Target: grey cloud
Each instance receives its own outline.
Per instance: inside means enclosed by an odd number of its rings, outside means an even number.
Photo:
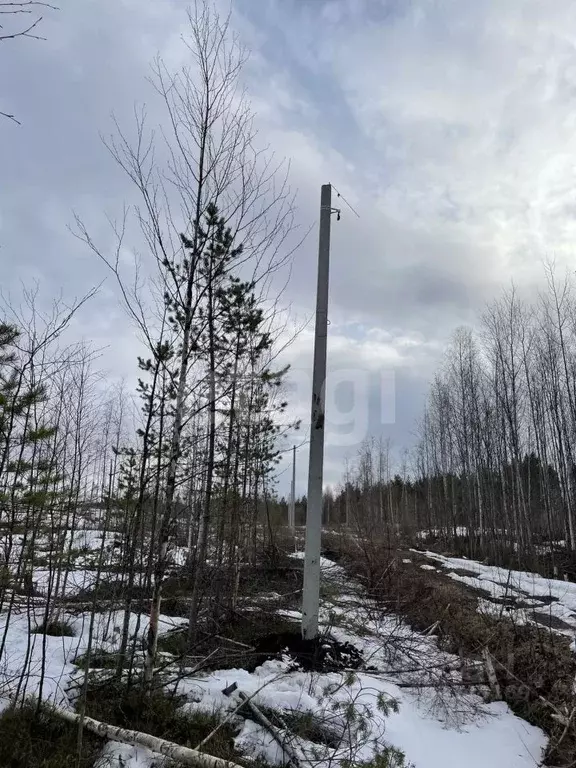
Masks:
[[[312,315],[316,285],[317,223],[320,185],[331,180],[360,213],[360,220],[339,200],[344,216],[333,228],[331,279],[331,330],[342,324],[361,350],[332,351],[331,367],[364,365],[372,342],[374,355],[384,355],[369,334],[374,328],[391,331],[390,349],[397,354],[396,423],[381,426],[370,392],[370,429],[390,435],[398,445],[412,441],[411,429],[422,405],[427,380],[438,359],[440,348],[455,326],[471,320],[509,275],[510,265],[525,258],[535,209],[540,215],[539,233],[561,232],[563,248],[575,233],[562,151],[568,136],[572,80],[565,74],[541,76],[538,93],[555,82],[559,91],[549,101],[550,114],[537,114],[538,101],[521,107],[531,70],[520,72],[522,88],[514,90],[511,44],[496,23],[504,11],[496,0],[477,5],[334,0],[330,3],[265,3],[237,0],[235,20],[257,53],[245,76],[257,104],[264,106],[257,126],[278,155],[292,158],[292,184],[298,190],[299,224],[312,232],[295,256],[293,276],[284,299],[302,313]],[[106,271],[67,230],[74,209],[82,214],[99,243],[111,242],[104,212],[114,216],[134,198],[128,181],[102,146],[99,135],[112,130],[111,111],[123,125],[131,125],[134,102],[147,102],[152,123],[160,117],[147,81],[148,63],[159,47],[176,61],[178,36],[185,19],[185,1],[86,0],[61,4],[62,10],[46,19],[46,42],[29,41],[0,51],[0,66],[10,74],[3,80],[0,105],[19,116],[21,127],[0,120],[0,252],[4,286],[16,290],[20,279],[39,278],[46,298],[61,289],[69,296],[80,294],[106,277]],[[119,305],[113,283],[108,280],[98,298],[79,315],[75,331],[108,348],[101,362],[116,375],[130,376],[139,344]],[[570,59],[566,50],[548,49],[540,36],[530,65],[553,57],[564,74]],[[328,482],[335,482],[343,450],[327,446]],[[502,19],[523,40],[528,32],[509,8]],[[559,10],[543,20],[555,41],[564,19]],[[445,18],[457,7],[462,31],[442,31]],[[407,360],[401,335],[421,334],[421,340]],[[291,361],[310,370],[311,345]],[[307,419],[308,403],[305,396],[294,408]],[[493,62],[485,41],[478,38],[480,28],[493,43]],[[491,109],[496,118],[493,127],[482,121]],[[538,258],[536,245],[529,259],[531,266]],[[534,208],[529,204],[541,193],[542,199]],[[453,73],[442,80],[446,63]],[[495,73],[499,66],[504,74],[501,83]],[[320,26],[318,14],[329,6]],[[527,166],[541,175],[531,179]]]

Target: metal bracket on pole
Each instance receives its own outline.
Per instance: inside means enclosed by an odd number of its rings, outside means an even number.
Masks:
[[[341,217],[341,209],[330,206],[322,206],[321,204],[321,211],[328,210],[332,213],[336,213],[337,215],[337,221],[340,221]]]

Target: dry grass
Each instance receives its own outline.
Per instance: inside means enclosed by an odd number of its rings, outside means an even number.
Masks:
[[[65,621],[53,620],[45,624],[43,623],[34,628],[31,632],[37,634],[43,634],[58,637],[74,637],[76,633],[73,627]]]
[[[185,747],[194,748],[201,742],[222,722],[217,714],[199,712],[184,713],[179,710],[185,699],[171,695],[162,690],[157,690],[149,696],[144,695],[139,687],[134,687],[128,690],[121,684],[111,682],[104,686],[100,685],[88,693],[86,714],[94,718],[122,727],[144,732],[173,742]],[[202,747],[202,751],[217,757],[242,765],[248,764],[234,747],[235,727],[229,723],[224,723],[207,743]],[[253,760],[250,765],[255,766]]]
[[[0,716],[0,765],[4,768],[68,768],[73,765],[79,768],[89,768],[93,766],[102,748],[102,740],[86,732],[83,736],[83,745],[81,757],[77,760],[77,728],[52,715],[48,709],[42,708],[38,712],[35,702],[27,702],[23,708],[5,710]]]
[[[494,659],[497,673],[504,698],[516,714],[550,733],[550,746],[547,760],[549,765],[568,765],[576,762],[576,728],[571,728],[557,745],[564,728],[553,718],[554,712],[570,713],[576,704],[573,688],[576,671],[576,660],[570,648],[569,639],[541,626],[516,624],[504,610],[501,618],[480,613],[478,609],[479,593],[439,572],[420,569],[419,565],[425,561],[410,553],[391,550],[384,544],[371,543],[368,550],[339,537],[327,540],[327,548],[338,551],[339,563],[364,585],[368,594],[385,610],[403,617],[415,630],[425,631],[438,621],[435,633],[442,649],[472,660],[480,660],[483,649],[487,648]],[[410,556],[411,563],[402,562]]]

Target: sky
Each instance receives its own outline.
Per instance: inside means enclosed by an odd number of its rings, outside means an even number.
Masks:
[[[390,438],[397,456],[413,443],[427,388],[455,328],[476,323],[483,307],[513,281],[522,293],[533,296],[544,280],[542,260],[553,257],[561,268],[572,265],[576,218],[576,4],[571,0],[314,0],[234,0],[231,24],[252,55],[241,75],[255,110],[259,139],[290,164],[290,185],[296,193],[296,223],[309,235],[294,256],[291,278],[282,298],[298,325],[313,317],[316,282],[317,225],[321,184],[332,183],[343,197],[332,202],[343,210],[340,222],[332,220],[325,481],[333,485],[341,479],[346,455],[352,459],[366,436]],[[46,40],[0,41],[0,110],[15,115],[21,124],[0,118],[0,259],[3,291],[17,299],[22,286],[38,281],[41,299],[48,303],[53,295],[79,296],[103,282],[97,294],[75,319],[73,332],[103,350],[99,362],[112,379],[134,380],[138,342],[105,267],[69,231],[77,212],[104,249],[111,244],[107,218],[117,218],[125,205],[134,205],[134,191],[101,142],[114,131],[112,114],[122,126],[132,127],[135,104],[146,104],[151,120],[161,126],[163,118],[148,80],[150,62],[159,51],[170,67],[187,63],[180,36],[186,33],[186,0],[60,0],[58,12],[46,9],[40,31]],[[297,444],[306,440],[314,327],[309,323],[283,354],[293,371],[292,414],[304,420]],[[298,449],[298,493],[306,492],[306,445]],[[279,479],[281,492],[288,488],[287,471]]]

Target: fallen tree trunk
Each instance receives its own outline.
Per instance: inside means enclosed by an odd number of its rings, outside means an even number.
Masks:
[[[134,746],[142,746],[182,764],[199,768],[242,768],[236,764],[190,748],[184,747],[169,741],[148,734],[111,725],[85,716],[82,721],[83,727],[102,738]],[[50,710],[57,716],[75,725],[79,724],[81,719],[79,714],[53,705]]]
[[[491,656],[487,648],[484,648],[482,653],[487,677],[492,694],[495,700],[498,701],[502,700],[502,694]]]
[[[294,768],[299,768],[299,761],[297,755],[287,741],[280,736],[275,728],[269,720],[243,692],[238,691],[238,696],[250,710],[256,719],[272,736],[277,743],[288,757]]]
[[[274,726],[253,702],[251,698],[238,689],[237,683],[233,683],[222,691],[227,696],[231,696],[233,692],[237,692],[238,696],[245,706],[249,709],[256,721],[266,729],[281,748],[283,752],[289,759],[289,763],[295,768],[300,768],[298,757],[290,745],[280,735]]]

